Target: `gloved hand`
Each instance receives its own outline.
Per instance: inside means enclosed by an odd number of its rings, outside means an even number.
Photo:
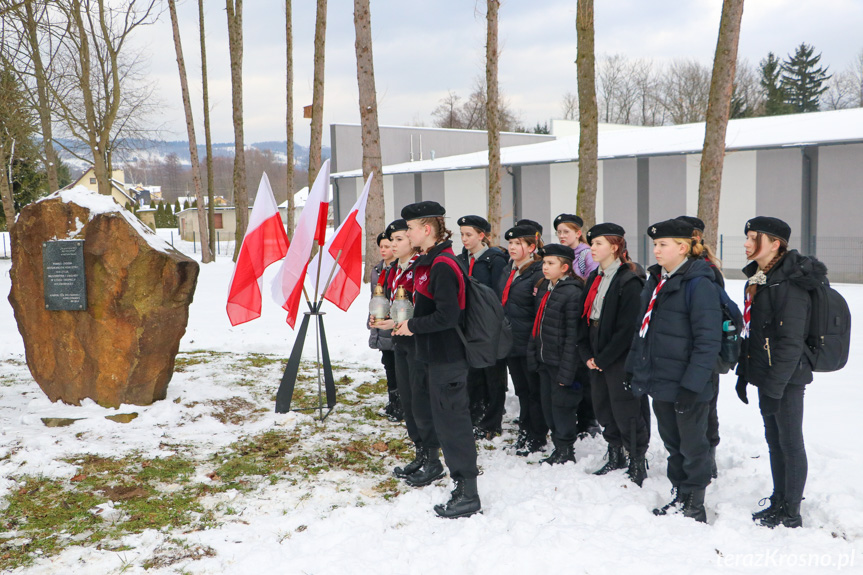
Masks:
[[[763,393],[759,393],[759,404],[762,415],[767,416],[776,414],[779,410],[780,406],[780,399],[776,399],[766,395]]]
[[[686,388],[681,387],[678,392],[675,403],[675,411],[679,414],[684,414],[690,411],[694,406],[698,398],[698,394]]]
[[[747,385],[747,381],[741,376],[739,376],[735,389],[740,400],[745,404],[749,403],[746,390]]]
[[[627,372],[623,381],[623,386],[624,390],[631,392],[632,392],[632,386],[633,374]]]

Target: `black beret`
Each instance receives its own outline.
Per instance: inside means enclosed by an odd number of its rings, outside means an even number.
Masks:
[[[515,226],[530,226],[536,229],[541,235],[543,232],[543,226],[537,222],[532,220],[526,219],[519,219],[515,224]]]
[[[377,235],[376,242],[379,247],[383,239],[389,239],[387,234],[386,232],[382,232]]]
[[[554,256],[563,257],[572,260],[574,259],[574,250],[567,246],[561,244],[551,243],[552,244],[547,244],[537,250],[537,252],[541,257],[550,256]]]
[[[582,218],[576,215],[572,214],[565,214],[565,213],[557,216],[555,219],[553,224],[555,229],[556,230],[560,224],[565,222],[572,223],[581,228],[583,227],[584,223]]]
[[[673,238],[692,239],[693,226],[688,222],[678,219],[670,219],[656,223],[649,227],[647,231],[648,235],[653,239],[664,238]]]
[[[458,226],[470,226],[481,230],[489,234],[491,233],[491,225],[485,218],[475,215],[467,215],[459,218],[457,222]]]
[[[531,225],[517,225],[507,230],[504,236],[507,241],[512,239],[523,238],[531,238],[535,239],[538,231],[536,228]]]
[[[705,223],[700,219],[696,217],[683,215],[685,216],[679,216],[675,219],[686,222],[693,226],[693,228],[698,230],[702,232],[705,230]]]
[[[402,218],[407,221],[423,218],[440,217],[445,216],[445,208],[435,201],[424,201],[419,203],[410,204],[402,208],[401,213]]]
[[[764,216],[758,216],[749,220],[746,224],[745,229],[745,233],[752,231],[764,233],[782,239],[788,244],[791,233],[791,229],[789,225],[779,218]]]
[[[615,236],[624,237],[625,231],[623,227],[613,223],[603,223],[594,225],[587,233],[586,236],[587,241],[591,242],[594,238],[602,236]]]
[[[407,222],[403,219],[397,219],[390,223],[387,227],[385,232],[387,239],[392,239],[392,235],[394,232],[407,230],[408,228]]]

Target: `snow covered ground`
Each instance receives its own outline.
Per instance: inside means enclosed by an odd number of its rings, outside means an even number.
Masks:
[[[177,573],[517,573],[647,574],[863,572],[863,419],[858,415],[863,398],[859,375],[863,369],[863,323],[855,322],[850,363],[839,373],[817,375],[807,390],[805,422],[809,475],[803,507],[804,529],[756,528],[749,515],[771,490],[767,450],[756,400],[746,407],[735,397],[733,376],[723,376],[719,407],[722,442],[718,449],[719,478],[707,489],[708,526],[678,517],[653,517],[652,508],[668,501],[670,485],[665,477],[665,452],[654,426],[649,453],[649,477],[639,490],[619,472],[599,478],[589,473],[600,466],[605,447],[600,437],[576,443],[577,464],[553,468],[511,455],[505,446],[513,440],[511,421],[519,409],[510,389],[503,437],[480,444],[480,489],[485,514],[451,522],[435,517],[431,505],[446,500],[452,485],[446,480],[416,491],[402,486],[385,497],[380,488],[387,476],[337,465],[314,475],[285,475],[244,492],[227,491],[207,497],[218,518],[216,526],[201,530],[150,530],[123,538],[121,552],[95,546],[74,546],[13,572],[38,574]],[[364,405],[378,412],[386,398],[358,392],[382,376],[378,352],[368,349],[364,324],[366,298],[362,295],[347,314],[324,304],[330,348],[336,372],[340,396],[357,405],[340,404],[324,423],[316,423],[309,414],[273,414],[271,399],[294,340],[282,310],[265,296],[263,317],[232,329],[223,310],[233,266],[225,257],[202,268],[186,334],[181,343],[182,370],[175,373],[166,399],[148,407],[124,406],[114,411],[91,403],[78,407],[51,403],[32,380],[25,365],[23,345],[8,301],[10,260],[0,260],[0,457],[0,498],[15,492],[24,476],[49,478],[67,487],[79,470],[73,459],[82,455],[164,457],[180,452],[199,461],[192,482],[215,482],[211,457],[241,438],[273,429],[297,433],[304,453],[364,438],[396,445],[403,428],[383,420],[358,417]],[[163,567],[143,568],[171,539],[213,551]],[[855,318],[863,317],[863,285],[840,285]],[[241,421],[226,419],[226,402],[247,401]],[[42,424],[42,417],[84,418],[68,427],[50,428]],[[108,421],[101,416],[135,411],[140,415],[127,425]],[[383,447],[375,468],[389,469],[400,461]],[[743,282],[729,281],[729,294],[739,300]],[[314,360],[314,342],[310,337],[304,356]],[[248,362],[253,353],[279,361]],[[276,271],[273,265],[265,277],[265,287]],[[177,243],[181,250],[191,252],[191,244]]]

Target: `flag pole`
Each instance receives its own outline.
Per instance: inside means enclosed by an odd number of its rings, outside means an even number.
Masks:
[[[314,301],[318,301],[318,296],[319,282],[322,263],[323,253],[323,249],[315,238],[315,243],[318,247],[318,261],[316,277],[316,283],[315,288]]]
[[[341,255],[343,251],[341,248],[337,253],[333,266],[331,270],[324,289],[321,294],[321,300],[317,302],[318,304],[318,310],[324,298],[324,296],[329,287],[332,280]]]

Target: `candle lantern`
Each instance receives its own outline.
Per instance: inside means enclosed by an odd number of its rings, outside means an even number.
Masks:
[[[373,295],[369,304],[369,313],[373,320],[381,320],[386,319],[390,311],[390,303],[384,292],[383,286],[377,285],[374,289]]]
[[[396,291],[395,299],[390,310],[392,318],[397,324],[408,320],[413,317],[414,307],[407,295],[406,291],[402,285]]]

